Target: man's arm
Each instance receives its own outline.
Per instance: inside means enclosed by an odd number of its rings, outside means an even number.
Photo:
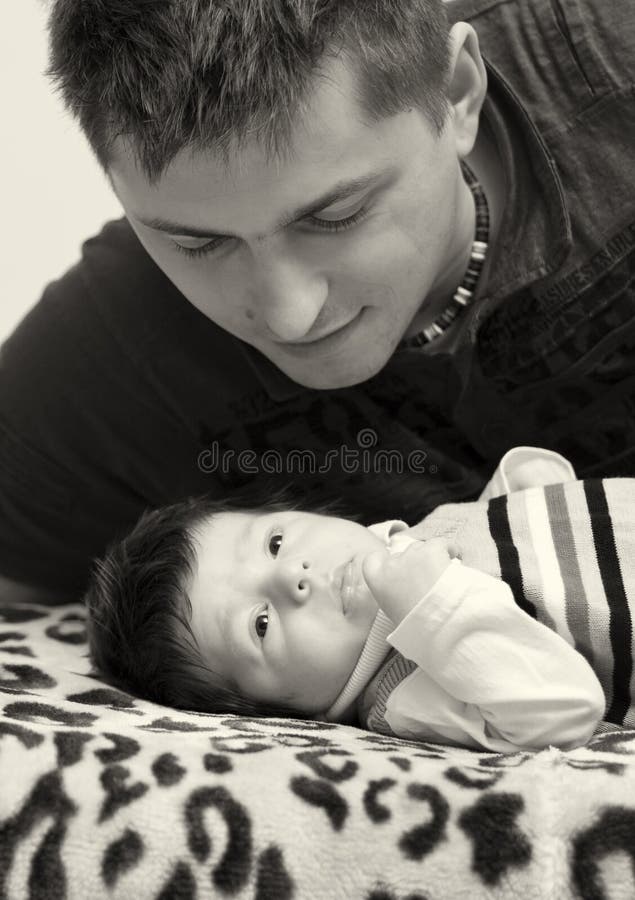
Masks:
[[[25,584],[0,575],[0,602],[21,603],[37,603],[45,605],[59,605],[75,601],[79,598],[65,593]]]

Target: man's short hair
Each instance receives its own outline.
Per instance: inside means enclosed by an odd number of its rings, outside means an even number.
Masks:
[[[341,55],[355,75],[361,118],[371,124],[410,108],[418,108],[441,134],[449,108],[446,92],[449,63],[449,25],[442,0],[380,0],[376,4],[359,0],[53,0],[49,19],[50,55],[48,72],[68,109],[76,116],[103,170],[109,171],[114,141],[120,136],[129,145],[143,174],[153,184],[182,149],[215,153],[227,164],[233,153],[255,140],[269,158],[284,158],[292,148],[293,126],[299,120],[326,62]]]
[[[308,714],[293,708],[291,695],[280,698],[277,704],[265,704],[243,696],[234,681],[222,677],[214,671],[214,661],[203,658],[191,628],[192,608],[187,589],[195,572],[198,555],[197,529],[221,512],[249,511],[268,512],[299,509],[289,490],[279,489],[256,507],[251,494],[246,492],[227,500],[210,499],[206,494],[157,509],[145,511],[129,534],[112,542],[103,557],[95,561],[84,600],[87,611],[87,632],[92,674],[121,690],[162,705],[201,712],[306,718]],[[312,512],[343,516],[339,503],[316,501],[308,504]]]

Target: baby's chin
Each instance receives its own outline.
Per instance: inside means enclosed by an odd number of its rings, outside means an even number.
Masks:
[[[364,640],[365,642],[374,624],[380,609],[373,595],[367,589],[367,595],[365,599],[365,616],[364,625],[365,627]]]

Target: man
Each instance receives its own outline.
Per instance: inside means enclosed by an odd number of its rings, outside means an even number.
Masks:
[[[81,263],[54,284],[3,347],[0,389],[1,482],[0,570],[14,597],[79,597],[93,558],[146,509],[198,493],[225,494],[271,481],[293,482],[297,493],[341,496],[368,521],[390,514],[414,522],[442,501],[476,497],[509,446],[535,443],[564,453],[579,475],[635,475],[635,200],[632,177],[634,24],[628,0],[603,5],[597,0],[458,0],[445,8],[438,0],[396,0],[367,7],[357,2],[163,0],[55,1],[51,11],[51,73],[69,108],[78,118],[127,215],[84,245]]]

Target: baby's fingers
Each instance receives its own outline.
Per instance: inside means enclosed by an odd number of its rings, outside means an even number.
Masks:
[[[388,577],[387,569],[389,568],[391,561],[391,557],[388,551],[383,549],[372,552],[365,556],[362,562],[362,574],[372,593],[378,593],[384,585]]]

